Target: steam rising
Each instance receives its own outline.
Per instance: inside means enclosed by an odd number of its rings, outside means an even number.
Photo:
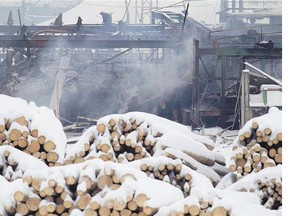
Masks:
[[[180,46],[181,52],[176,49],[165,53],[160,54],[161,60],[145,59],[136,58],[134,61],[131,57],[137,55],[134,49],[112,60],[99,65],[94,63],[100,62],[116,54],[102,51],[86,49],[70,50],[48,48],[41,52],[41,70],[39,74],[36,73],[35,77],[23,78],[17,86],[15,95],[31,101],[35,101],[39,105],[44,105],[48,107],[52,93],[56,76],[63,53],[71,58],[69,68],[66,72],[66,76],[60,104],[60,116],[72,121],[78,116],[84,116],[94,118],[98,118],[105,115],[115,113],[123,113],[129,111],[144,111],[156,114],[159,104],[180,97],[174,93],[179,89],[187,88],[187,86],[191,80],[190,75],[191,61],[192,41],[188,40]]]

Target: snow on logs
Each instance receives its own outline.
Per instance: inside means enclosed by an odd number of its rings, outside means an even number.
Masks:
[[[262,205],[269,209],[279,209],[280,206],[282,206],[282,165],[274,167],[270,167],[261,171],[257,173],[253,173],[226,188],[227,190],[231,190],[245,192],[251,192],[256,194],[260,199]]]
[[[211,139],[197,135],[191,132],[187,127],[157,116],[145,113],[133,112],[122,115],[109,115],[99,120],[96,126],[88,129],[77,142],[74,147],[69,149],[66,153],[65,160],[65,164],[79,163],[94,158],[100,158],[105,161],[124,162],[128,162],[154,156],[159,156],[164,155],[173,159],[179,158],[188,166],[192,169],[197,170],[203,170],[201,173],[205,175],[215,184],[220,180],[220,176],[225,175],[228,171],[225,167],[225,161],[224,157],[211,151],[214,147],[214,143]],[[176,150],[181,152],[176,154]]]
[[[45,107],[38,107],[32,102],[28,104],[26,101],[19,98],[14,98],[4,95],[0,95],[0,104],[6,104],[0,107],[0,145],[4,146],[9,145],[14,147],[43,161],[50,166],[61,165],[63,162],[67,140],[61,124],[52,111]]]
[[[250,193],[249,192],[245,193],[236,191],[228,190],[222,190],[214,189],[205,190],[197,188],[192,188],[191,192],[191,196],[170,205],[165,206],[161,207],[155,215],[160,216],[184,215],[197,216],[219,216],[242,215],[257,215],[274,216],[279,215],[279,211],[272,211],[260,205],[260,202],[256,194]]]
[[[4,188],[0,195],[0,214],[4,215],[8,214],[13,215],[17,213],[23,215],[72,215],[72,211],[81,212],[85,215],[99,215],[103,216],[110,215],[136,215],[154,215],[161,206],[169,205],[179,200],[184,198],[182,191],[175,187],[165,182],[155,180],[147,177],[146,174],[136,169],[124,164],[116,164],[112,162],[104,162],[99,159],[94,159],[82,163],[64,166],[34,170],[27,170],[23,175],[23,181],[20,179],[10,183],[0,175],[0,182],[1,186],[8,185],[7,190]],[[6,202],[3,201],[5,196]]]
[[[46,169],[47,165],[43,162],[34,157],[31,156],[17,149],[10,146],[0,146],[0,175],[4,177],[5,177],[6,180],[10,182],[23,178],[23,173],[28,170]]]
[[[229,167],[230,172],[236,172],[239,179],[253,172],[258,172],[263,169],[268,167],[272,167],[282,163],[282,111],[281,111],[274,107],[272,107],[267,114],[250,120],[246,123],[244,127],[240,130],[237,138],[234,143],[233,150],[234,153],[231,159],[231,163]]]

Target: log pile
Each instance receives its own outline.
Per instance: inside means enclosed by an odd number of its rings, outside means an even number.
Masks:
[[[157,141],[157,138],[163,135],[158,131],[154,131],[149,124],[145,122],[137,120],[133,118],[126,120],[120,118],[117,122],[115,119],[110,119],[107,125],[102,123],[96,125],[97,137],[91,133],[89,137],[86,142],[81,144],[81,149],[76,152],[67,155],[64,163],[67,164],[82,162],[88,159],[93,159],[98,157],[104,161],[124,162],[138,160],[146,157],[153,156],[154,152],[154,147]]]
[[[261,203],[265,208],[270,209],[276,210],[282,207],[282,165],[265,169],[252,175],[250,175],[238,181],[227,188],[227,189],[237,191],[246,192],[250,192],[256,194],[259,198]]]
[[[0,118],[0,146],[8,146],[6,145],[12,146],[18,149],[39,159],[45,163],[50,166],[61,165],[58,161],[59,157],[59,152],[56,151],[56,143],[47,138],[39,132],[37,128],[30,128],[31,122],[27,120],[24,116],[21,116],[13,119]]]
[[[106,165],[98,159],[85,163],[59,167],[51,171],[47,166],[47,170],[37,171],[26,171],[23,175],[23,182],[19,179],[21,185],[13,192],[12,201],[5,204],[5,210],[2,214],[14,215],[17,213],[23,215],[70,215],[73,210],[77,209],[81,211],[86,215],[99,215],[103,216],[110,215],[153,215],[158,209],[145,202],[151,199],[150,195],[143,192],[137,192],[137,188],[130,187],[140,179],[147,183],[145,175],[135,169],[126,171],[117,172],[117,167]],[[167,189],[175,188],[171,186]],[[154,180],[151,180],[152,185]],[[115,169],[110,168],[115,167]]]
[[[263,205],[267,208],[276,210],[280,208],[278,207],[282,207],[282,179],[278,180],[277,180],[274,178],[273,178],[269,181],[261,180],[257,180],[257,189],[262,192],[260,194],[261,204]]]
[[[47,165],[39,160],[16,149],[12,147],[8,146],[0,146],[0,175],[4,177],[7,181],[11,182],[22,178],[23,174],[26,170],[35,169],[35,166],[36,167],[40,169],[46,169]]]
[[[247,175],[252,172],[258,172],[263,169],[268,167],[272,167],[282,163],[282,131],[275,131],[271,128],[266,127],[266,128],[261,127],[257,121],[252,121],[251,127],[240,134],[239,133],[238,143],[241,145],[234,145],[233,150],[234,154],[231,159],[231,164],[229,167],[230,172],[236,172],[239,179]]]
[[[160,132],[155,124],[143,119],[136,115],[112,115],[104,119],[100,119],[95,127],[89,128],[78,141],[73,148],[69,149],[66,153],[64,164],[69,164],[80,163],[84,161],[96,158],[100,158],[104,161],[110,161],[122,163],[125,162],[130,162],[152,157],[156,154],[157,156],[164,155],[173,159],[180,158],[188,166],[192,169],[198,170],[205,175],[216,185],[220,178],[229,172],[225,165],[225,161],[224,157],[211,151],[214,146],[210,143],[202,143],[194,140],[189,137],[184,137],[188,134],[176,134],[180,138],[175,139],[175,135],[170,133]],[[185,143],[185,148],[179,149],[182,144],[182,138]],[[176,140],[180,143],[171,144],[171,140]],[[175,154],[175,150],[179,151],[180,153]],[[194,144],[197,151],[194,152]],[[165,125],[166,122],[159,125]],[[157,175],[163,176],[156,172]],[[182,132],[179,128],[176,129]],[[201,151],[197,150],[201,148]],[[151,170],[149,172],[155,172]],[[202,154],[201,156],[198,152]]]
[[[257,195],[250,193],[246,193],[235,191],[230,191],[210,189],[209,191],[204,189],[200,190],[197,188],[192,188],[190,196],[171,205],[165,206],[160,208],[157,213],[157,216],[167,216],[165,215],[174,216],[180,215],[199,216],[220,216],[241,215],[243,206],[247,205],[249,199],[257,199]],[[258,211],[262,210],[263,216],[268,211],[264,206],[260,206]],[[252,210],[250,214],[249,209],[245,209],[246,215],[255,215]],[[209,196],[206,195],[209,194]]]
[[[183,193],[184,197],[186,197],[190,195],[190,191],[193,179],[192,178],[191,170],[185,165],[182,164],[181,160],[173,160],[169,158],[163,157],[156,157],[158,158],[154,158],[144,159],[137,163],[138,161],[131,164],[131,166],[136,168],[141,171],[145,173],[148,177],[166,182],[180,189]]]
[[[185,204],[183,203],[181,207],[182,207],[180,211],[179,208],[173,208],[164,214],[158,214],[161,215],[167,215],[171,216],[176,215],[174,216],[180,215],[195,216],[199,215],[200,216],[230,216],[230,209],[226,209],[226,208],[222,206],[218,206],[213,208],[213,202],[203,201],[205,200],[201,199],[200,200],[195,197],[192,197],[195,199],[189,199],[191,200],[185,202]]]

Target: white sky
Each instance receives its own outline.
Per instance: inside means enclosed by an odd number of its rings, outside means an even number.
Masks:
[[[215,25],[218,21],[218,17],[216,14],[220,9],[220,4],[221,0],[190,0],[189,16],[194,18],[199,21],[204,21],[205,23]],[[112,13],[113,19],[113,23],[121,20],[125,11],[125,0],[84,0],[82,4],[85,4],[85,6],[97,8],[94,10],[95,12],[102,11]],[[54,5],[58,5],[60,4],[65,5],[69,5],[69,2],[78,2],[81,0],[25,0],[26,3],[31,3],[44,4],[48,2]],[[131,0],[130,11],[130,19],[131,23],[135,23],[135,4],[136,0]],[[181,0],[158,0],[159,7],[167,6],[173,4],[181,2]],[[164,10],[179,12],[184,9],[184,5],[180,3],[177,7],[170,7]],[[16,3],[21,4],[23,0],[0,0],[0,5],[6,3]],[[90,8],[78,13],[83,13],[84,15],[79,14],[79,16],[87,16],[87,11],[92,11],[92,8]],[[274,1],[278,2],[281,0],[253,0],[253,2],[258,1],[265,1],[269,2]],[[244,0],[245,5],[252,0]],[[268,7],[273,7],[277,4],[269,4]],[[152,0],[155,7],[156,0]],[[138,0],[139,5],[142,0]],[[258,3],[258,7],[259,6],[263,5]],[[96,15],[94,15],[94,20],[96,17]],[[128,3],[130,0],[126,0]],[[56,17],[59,14],[55,14]],[[97,14],[97,20],[99,18]],[[98,21],[99,23],[102,19]]]
[[[189,15],[198,20],[214,24],[216,21],[216,12],[220,9],[218,9],[220,4],[220,0],[192,0],[190,3]],[[82,4],[86,4],[87,6],[96,7],[99,11],[111,12],[113,16],[113,22],[116,22],[122,19],[123,15],[125,11],[125,0],[85,0]],[[77,2],[80,0],[24,0],[28,4],[34,3],[41,4],[50,3],[54,5],[65,4],[71,2]],[[162,7],[181,2],[181,0],[158,0],[158,6]],[[135,21],[135,0],[131,0],[131,3],[129,8],[131,24]],[[0,6],[4,4],[9,4],[13,5],[17,4],[21,5],[22,0],[0,0]],[[178,7],[170,7],[164,10],[179,12],[184,9],[184,4],[178,4]],[[153,7],[157,4],[153,1]],[[142,0],[138,0],[139,5]],[[130,0],[127,0],[128,3]]]

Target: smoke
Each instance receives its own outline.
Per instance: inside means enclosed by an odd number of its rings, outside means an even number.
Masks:
[[[122,55],[118,55],[120,51],[81,49],[65,49],[63,48],[53,49],[52,44],[45,49],[38,51],[37,55],[42,57],[34,58],[30,74],[21,77],[20,81],[16,86],[14,95],[25,99],[29,101],[33,101],[39,106],[43,105],[49,106],[54,86],[57,73],[58,73],[62,56],[70,56],[70,62],[69,67],[65,74],[65,80],[60,103],[60,116],[71,121],[75,121],[78,116],[84,116],[92,118],[99,118],[105,115],[116,113],[124,113],[130,111],[143,111],[157,114],[161,105],[169,106],[170,101],[183,106],[183,94],[188,91],[191,78],[192,40],[188,40],[174,47],[176,49],[165,49],[165,53],[160,50],[156,59],[156,52],[148,58],[141,58],[134,49]],[[104,63],[96,64],[104,60],[109,59],[116,55],[120,56]],[[63,41],[60,40],[56,42],[64,47]],[[36,53],[35,49],[32,53]]]

